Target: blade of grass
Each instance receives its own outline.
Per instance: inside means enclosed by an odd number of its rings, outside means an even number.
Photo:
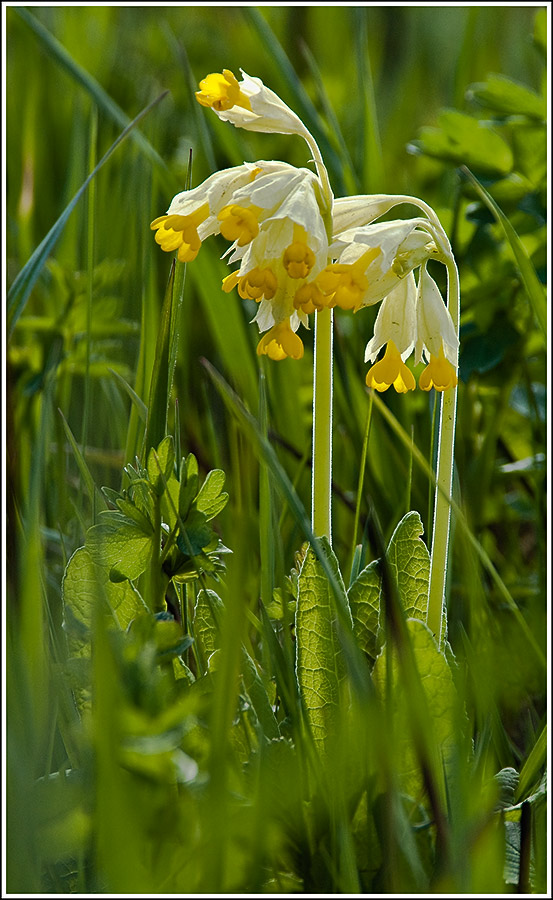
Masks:
[[[110,372],[118,383],[125,391],[127,393],[136,409],[141,422],[145,423],[147,419],[147,414],[148,410],[146,405],[133,389],[120,374],[116,370],[109,368]]]
[[[95,505],[98,497],[102,506],[105,506],[102,496],[96,486],[86,462],[84,456],[79,447],[68,423],[61,410],[62,409],[58,409],[66,436],[72,449],[74,457],[85,486],[89,495],[91,505],[93,513],[93,519],[95,519],[97,506]]]
[[[132,124],[129,118],[95,79],[75,61],[66,49],[44,25],[24,7],[14,7],[14,11],[20,16],[33,31],[50,56],[73,77],[76,82],[82,86],[93,99],[100,110],[104,112],[119,126],[127,127]],[[136,131],[133,135],[133,139],[141,149],[166,177],[167,182],[172,180],[166,164],[149,142],[140,132]]]
[[[379,131],[373,81],[369,56],[367,28],[367,8],[354,8],[352,11],[354,19],[355,51],[357,66],[359,96],[365,98],[362,107],[362,138],[359,142],[359,146],[362,151],[362,159],[357,161],[359,169],[363,174],[363,188],[370,192],[377,192],[381,190],[384,183],[384,170],[382,149]]]
[[[547,311],[545,294],[543,286],[539,280],[534,267],[518,235],[508,219],[491,196],[467,167],[462,165],[461,171],[469,180],[502,229],[513,253],[523,284],[539,325],[543,332],[547,334]]]
[[[24,308],[28,298],[46,262],[58,240],[73,210],[87,189],[92,180],[104,165],[116,149],[126,138],[137,124],[168,94],[166,90],[140,112],[137,116],[122,132],[87,178],[68,205],[18,274],[13,283],[8,293],[8,310],[7,321],[8,339],[11,335],[16,323]]]
[[[169,394],[169,367],[172,313],[174,297],[176,260],[172,264],[161,313],[156,346],[156,351],[149,396],[148,412],[142,457],[146,459],[150,448],[158,446],[165,436],[167,427],[167,418]]]
[[[546,760],[547,754],[547,726],[545,725],[537,739],[521,771],[519,780],[515,794],[515,802],[518,802],[525,797],[529,789],[536,779],[541,768]]]

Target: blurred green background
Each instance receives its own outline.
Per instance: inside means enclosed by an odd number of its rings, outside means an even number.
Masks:
[[[83,476],[58,410],[62,412],[96,485],[120,488],[122,466],[140,450],[141,423],[117,374],[147,403],[160,310],[171,261],[154,242],[148,223],[166,210],[173,195],[185,187],[191,153],[193,186],[217,169],[257,159],[281,159],[302,167],[309,164],[305,144],[295,137],[239,132],[198,106],[192,94],[202,76],[226,68],[260,77],[301,116],[319,142],[336,196],[358,193],[406,193],[421,197],[437,210],[453,242],[461,273],[462,332],[455,493],[472,528],[542,647],[545,640],[545,344],[506,237],[457,168],[465,162],[506,212],[541,283],[545,281],[545,125],[527,97],[520,109],[495,107],[480,89],[492,73],[514,80],[536,97],[545,91],[545,14],[532,6],[268,7],[264,6],[7,7],[7,278],[10,285],[125,124],[165,91],[169,92],[130,135],[107,161],[72,214],[15,323],[8,345],[8,539],[10,604],[18,677],[29,678],[31,696],[42,671],[37,660],[63,653],[61,582],[64,568],[102,504]],[[187,270],[170,417],[184,452],[195,452],[203,473],[217,465],[226,470],[230,503],[217,520],[224,542],[240,555],[240,580],[248,610],[256,610],[260,587],[258,466],[253,449],[226,411],[200,360],[208,358],[257,416],[260,370],[265,376],[270,437],[307,510],[310,506],[311,334],[303,332],[305,359],[273,364],[256,356],[257,328],[249,324],[256,308],[220,291],[225,243],[213,237]],[[486,729],[496,766],[523,765],[541,729],[545,710],[543,679],[501,595],[459,532],[454,532],[449,598],[450,640],[472,672],[466,684],[476,728]],[[431,497],[427,478],[375,409],[373,416],[359,534],[352,530],[368,404],[363,357],[377,311],[336,316],[334,547],[346,575],[358,541],[366,563],[376,555],[364,526],[371,498],[387,539],[406,510],[419,509],[429,541]],[[26,796],[26,779],[58,771],[67,758],[56,690],[49,682],[40,695],[44,716],[13,783],[16,796]],[[433,397],[417,392],[407,397],[385,394],[384,401],[425,457],[432,461]],[[304,536],[286,505],[277,501],[274,541],[276,587],[282,587]],[[26,745],[26,716],[35,716],[25,702],[15,711],[14,750]],[[502,141],[477,150],[471,140],[470,119]],[[28,840],[27,823],[19,820],[14,829],[17,854]],[[439,116],[445,107],[466,115],[453,129]],[[26,861],[22,855],[17,873],[24,880]]]

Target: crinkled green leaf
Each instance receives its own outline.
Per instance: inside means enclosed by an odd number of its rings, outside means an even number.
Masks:
[[[146,535],[141,527],[135,522],[116,512],[109,511],[102,514],[102,521],[88,529],[86,536],[86,547],[91,557],[96,564],[109,570],[113,569],[121,576],[134,580],[146,569],[151,559],[154,547],[154,537],[153,533]]]
[[[362,570],[348,590],[348,598],[352,615],[354,632],[360,648],[368,655],[371,664],[373,664],[380,650],[379,631],[379,619],[381,580],[378,569],[379,563],[376,559]]]
[[[208,589],[201,589],[198,594],[194,610],[194,631],[196,639],[203,651],[206,659],[217,648],[218,618],[221,614],[223,609],[223,602],[215,591]]]
[[[425,543],[420,539],[424,531],[419,513],[412,510],[404,516],[394,531],[387,550],[387,559],[398,586],[400,598],[407,617],[426,620],[428,601],[430,558]]]
[[[242,674],[245,687],[263,731],[264,736],[268,739],[277,739],[281,734],[264,684],[258,672],[254,661],[245,648],[242,648]]]
[[[436,777],[443,783],[443,765],[446,769],[457,744],[459,713],[459,701],[450,667],[444,654],[439,650],[432,634],[424,622],[411,618],[406,623],[414,655],[415,662],[426,700],[432,729],[431,737],[440,757],[436,769]],[[410,724],[411,712],[408,706],[411,702],[411,693],[400,679],[397,656],[394,651],[392,663],[392,683],[386,692],[387,660],[387,648],[384,647],[375,664],[372,675],[376,690],[384,703],[387,697],[392,706],[395,762],[401,781],[402,791],[414,798],[419,797],[423,789],[423,783],[413,742]]]
[[[336,628],[337,622],[333,593],[324,570],[313,549],[309,547],[300,572],[295,622],[296,640],[296,676],[316,746],[324,747],[328,735],[332,733],[340,698],[340,685],[344,675],[344,662]],[[343,603],[347,608],[347,598],[336,558],[326,538],[320,538],[320,547],[334,573],[343,593]]]
[[[467,97],[474,100],[482,106],[502,115],[521,115],[544,120],[546,112],[545,99],[529,88],[503,75],[493,74],[488,77],[487,82],[474,84],[468,88]]]
[[[470,166],[482,173],[494,175],[506,175],[513,169],[513,157],[511,149],[504,139],[487,123],[455,110],[443,110],[438,117],[439,127],[425,127],[420,130],[418,139],[410,143],[409,147],[411,151],[422,153],[457,164]]]

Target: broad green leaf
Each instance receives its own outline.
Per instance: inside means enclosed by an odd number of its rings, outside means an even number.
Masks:
[[[347,593],[352,615],[354,632],[360,647],[368,656],[371,664],[373,664],[380,650],[379,631],[379,619],[381,580],[378,570],[379,563],[375,560],[363,569],[349,588]]]
[[[411,618],[406,623],[417,669],[426,701],[432,733],[429,737],[437,755],[434,775],[443,786],[444,773],[458,748],[459,730],[459,701],[450,667],[444,654],[440,652],[432,634],[424,622]],[[391,670],[392,683],[386,690],[387,664],[387,649],[385,646],[375,663],[372,674],[376,690],[383,702],[391,702],[392,708],[395,762],[400,775],[402,790],[413,798],[419,797],[423,790],[423,781],[418,762],[410,723],[413,714],[419,714],[411,708],[412,694],[408,686],[401,681],[396,651],[393,655]]]
[[[147,536],[141,527],[131,520],[116,512],[108,511],[101,516],[102,520],[99,524],[93,526],[87,531],[86,540],[86,547],[94,562],[103,567],[112,570],[130,580],[135,580],[148,567],[154,548],[154,537],[153,532]]]
[[[90,678],[91,636],[95,610],[99,604],[107,604],[114,614],[114,619],[122,629],[126,629],[130,622],[146,608],[138,593],[128,581],[116,584],[110,581],[108,570],[95,564],[86,547],[81,547],[72,555],[66,567],[62,583],[62,596],[64,623],[64,629],[67,635],[69,657],[66,671],[73,689],[78,709],[82,712],[90,706]]]
[[[495,112],[505,115],[521,115],[544,120],[546,112],[545,99],[527,87],[503,75],[494,74],[489,76],[486,82],[474,84],[469,87],[467,93],[468,98],[474,100],[482,106]]]
[[[319,748],[324,748],[328,735],[332,734],[340,699],[340,687],[345,671],[344,662],[338,637],[334,595],[326,574],[312,547],[309,547],[300,572],[295,621],[296,643],[296,676],[315,743]],[[319,547],[330,565],[341,588],[344,604],[347,608],[347,598],[336,558],[326,538],[319,538]]]
[[[66,567],[62,583],[62,597],[65,617],[69,607],[70,615],[86,629],[82,632],[83,638],[75,639],[75,627],[69,629],[72,636],[69,640],[71,651],[81,656],[85,645],[89,643],[84,637],[91,629],[96,604],[106,599],[123,631],[138,614],[144,612],[146,608],[139,594],[128,581],[117,583],[110,582],[108,572],[105,567],[97,565],[86,547],[81,547],[72,555]]]
[[[407,618],[426,619],[428,601],[430,558],[426,546],[420,538],[424,531],[419,513],[414,510],[405,515],[396,528],[391,538],[387,551],[388,561],[398,586],[400,598]]]
[[[453,110],[443,110],[438,117],[439,127],[425,127],[420,130],[418,139],[409,144],[410,150],[452,162],[458,165],[468,165],[483,173],[495,175],[507,175],[513,168],[513,157],[510,147],[496,131],[488,123],[480,121],[464,113]]]

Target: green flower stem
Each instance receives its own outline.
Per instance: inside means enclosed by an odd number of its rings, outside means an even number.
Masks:
[[[332,407],[333,385],[332,355],[333,335],[333,311],[329,307],[315,312],[314,368],[313,413],[313,455],[312,478],[312,530],[317,537],[326,536],[331,542],[331,477],[332,455]]]
[[[457,389],[446,390],[442,395],[440,414],[436,491],[435,496],[429,594],[427,617],[427,625],[435,636],[439,645],[441,641],[441,629],[447,570],[451,512],[450,499],[452,489]],[[451,257],[447,262],[450,304],[450,312],[457,335],[459,330],[459,277],[455,261]]]

